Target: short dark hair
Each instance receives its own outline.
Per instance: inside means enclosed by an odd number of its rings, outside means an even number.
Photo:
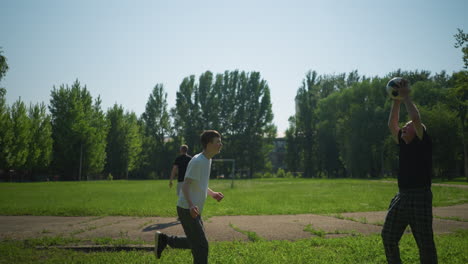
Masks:
[[[188,149],[188,146],[184,144],[185,145],[181,145],[180,147],[180,151],[185,152],[183,153],[187,153]]]
[[[200,139],[204,150],[207,147],[208,143],[213,142],[211,141],[215,138],[221,138],[221,134],[218,131],[214,130],[206,130],[200,135]]]

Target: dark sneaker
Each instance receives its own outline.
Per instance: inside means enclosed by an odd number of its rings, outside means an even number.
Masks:
[[[155,245],[154,252],[157,259],[160,259],[162,251],[166,248],[167,244],[167,235],[164,234],[158,231],[156,231],[155,236]]]

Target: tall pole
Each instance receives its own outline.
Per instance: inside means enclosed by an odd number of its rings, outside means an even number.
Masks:
[[[235,159],[213,159],[213,161],[228,162],[232,162],[232,168],[230,176],[231,176],[231,189],[234,188],[235,169]]]
[[[381,178],[385,177],[384,176],[384,144],[380,144],[382,145],[381,156]]]
[[[80,149],[80,157],[79,172],[79,181],[81,181],[82,165],[82,159],[83,149],[83,145],[81,142]]]
[[[231,189],[235,188],[234,187],[234,183],[235,171],[235,160],[231,160],[233,161],[232,164],[231,179],[232,179],[231,184]]]

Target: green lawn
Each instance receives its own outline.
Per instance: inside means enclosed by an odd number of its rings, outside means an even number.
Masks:
[[[209,199],[204,212],[204,216],[223,215],[243,215],[312,213],[331,214],[360,211],[386,210],[391,199],[397,190],[397,184],[379,181],[342,179],[338,180],[306,179],[260,179],[262,180],[236,180],[234,189],[230,188],[231,182],[227,180],[212,180],[210,186],[213,190],[225,193],[225,199],[221,204]],[[141,216],[175,216],[176,190],[168,188],[168,181],[124,181],[17,183],[0,183],[0,215],[56,215],[79,216],[118,215]],[[254,242],[210,242],[210,263],[266,263],[270,264],[283,263],[315,263],[319,264],[344,263],[366,263],[373,264],[386,263],[381,239],[379,235],[363,236],[357,235],[340,238],[327,238],[315,237],[294,242],[286,241],[266,241],[260,238]],[[23,241],[17,240],[0,240],[0,263],[155,263],[154,254],[145,251],[81,252],[58,249],[37,250],[35,246],[67,245],[88,243],[75,238],[42,238]],[[455,264],[468,263],[468,229],[454,233],[435,236],[440,263]],[[439,186],[433,186],[434,206],[444,206],[468,202],[468,189]],[[417,247],[411,235],[404,235],[400,245],[403,263],[419,263]],[[159,263],[192,263],[190,251],[167,249]],[[108,238],[96,238],[91,244],[138,244],[142,241],[127,241]]]
[[[464,185],[468,185],[468,183],[467,178],[461,177],[457,177],[459,178],[454,178],[449,180],[447,179],[438,178],[432,179],[432,183],[443,184],[449,184]],[[395,178],[384,178],[381,180],[388,181],[392,181],[396,182],[398,180]]]
[[[311,213],[328,214],[349,212],[386,210],[391,199],[397,191],[397,184],[379,181],[340,179],[335,180],[319,179],[260,179],[256,180],[237,180],[232,190],[230,180],[211,180],[210,186],[213,190],[224,192],[225,198],[220,204],[209,197],[204,212],[204,216],[225,215],[254,215]],[[169,189],[167,180],[157,180],[153,181],[110,181],[76,182],[7,183],[0,183],[0,215],[39,215],[62,216],[90,216],[111,215],[134,216],[175,216],[176,197],[174,188]],[[468,193],[467,189],[449,187],[433,186],[434,206],[444,206],[464,203],[468,202]]]
[[[294,263],[301,264],[306,263],[315,264],[382,264],[386,263],[381,239],[379,235],[370,236],[356,236],[340,238],[314,238],[301,240],[293,242],[287,241],[230,242],[220,242],[210,243],[210,250],[209,263],[233,264],[273,264]],[[37,250],[34,246],[52,244],[47,240],[36,239],[31,241],[0,241],[0,263],[87,263],[91,264],[98,263],[156,263],[153,253],[142,251],[92,252],[88,253],[60,249]],[[456,233],[443,235],[436,235],[435,240],[439,258],[439,263],[450,264],[463,264],[468,263],[468,230],[463,230]],[[419,264],[417,247],[412,235],[404,235],[400,244],[402,260],[406,264]],[[164,251],[160,263],[192,263],[192,258],[189,250],[177,250],[169,249]]]
[[[468,185],[468,182],[466,178],[465,178],[459,177],[461,178],[455,178],[450,180],[444,179],[433,179],[433,183],[450,184],[464,185]]]

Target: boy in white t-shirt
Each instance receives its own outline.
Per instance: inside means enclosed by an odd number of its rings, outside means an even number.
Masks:
[[[206,130],[201,135],[201,142],[203,146],[203,152],[195,155],[189,163],[182,188],[177,205],[177,209],[178,215],[185,233],[186,237],[170,236],[157,231],[155,235],[155,254],[157,259],[161,258],[161,254],[167,245],[171,246],[172,248],[191,249],[194,261],[194,263],[208,263],[208,242],[206,238],[201,215],[207,195],[209,195],[219,202],[224,198],[222,193],[213,191],[208,187],[211,165],[211,158],[220,152],[222,147],[221,136],[216,130]]]

